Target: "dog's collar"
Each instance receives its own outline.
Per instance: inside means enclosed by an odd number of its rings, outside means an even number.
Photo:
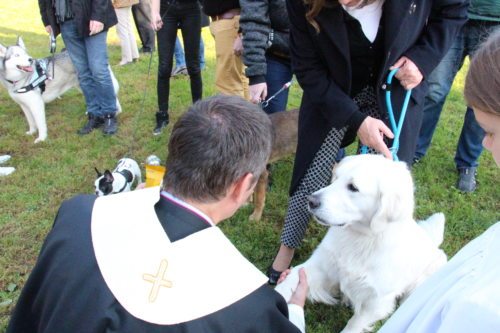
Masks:
[[[45,82],[48,78],[47,73],[47,66],[48,62],[45,59],[35,60],[35,70],[31,76],[29,84],[14,91],[17,93],[25,93],[34,89],[37,87],[40,87],[42,94],[45,90]],[[8,80],[11,84],[15,84],[20,81],[13,82]]]
[[[129,170],[123,169],[124,170],[116,171],[116,172],[124,176],[124,177],[126,181],[120,190],[113,193],[119,193],[123,192],[127,185],[133,181],[133,175]]]

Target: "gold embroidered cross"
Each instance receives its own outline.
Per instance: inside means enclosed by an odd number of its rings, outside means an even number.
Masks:
[[[172,282],[168,280],[164,279],[168,264],[168,262],[166,259],[162,259],[159,269],[156,275],[147,274],[143,274],[143,279],[148,282],[153,283],[153,286],[149,295],[149,302],[155,302],[159,292],[160,287],[164,287],[171,288],[172,286]]]

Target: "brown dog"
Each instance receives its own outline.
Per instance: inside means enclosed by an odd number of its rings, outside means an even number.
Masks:
[[[298,125],[298,121],[299,109],[294,109],[289,111],[270,114],[273,130],[273,140],[271,156],[270,155],[269,163],[273,163],[296,152]],[[249,219],[253,221],[260,221],[265,204],[266,190],[268,182],[269,172],[265,169],[258,181],[253,194],[254,210]]]

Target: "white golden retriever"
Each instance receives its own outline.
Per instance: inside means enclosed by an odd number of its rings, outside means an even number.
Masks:
[[[305,267],[309,286],[308,299],[313,302],[321,302],[335,305],[340,297],[353,307],[354,314],[342,332],[360,332],[370,329],[375,322],[384,318],[394,310],[397,299],[405,296],[447,261],[446,254],[438,248],[443,239],[444,227],[444,217],[442,213],[435,214],[428,219],[417,224],[413,218],[414,199],[412,178],[406,164],[402,162],[394,162],[378,155],[360,155],[347,157],[335,168],[331,185],[312,194],[309,198],[309,210],[320,224],[331,227],[312,255],[306,262],[294,268],[284,281],[275,288],[288,301],[298,283],[298,269]]]

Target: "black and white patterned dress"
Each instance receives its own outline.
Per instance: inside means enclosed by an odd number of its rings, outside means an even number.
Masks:
[[[301,243],[311,216],[308,210],[307,197],[316,191],[330,184],[332,176],[332,171],[342,141],[348,128],[346,127],[339,129],[332,128],[318,151],[296,190],[289,199],[287,212],[281,238],[281,243],[291,248],[297,248]],[[380,119],[380,113],[375,92],[373,87],[364,87],[353,99],[361,112],[374,118]],[[369,148],[367,153],[376,153],[373,149]]]

